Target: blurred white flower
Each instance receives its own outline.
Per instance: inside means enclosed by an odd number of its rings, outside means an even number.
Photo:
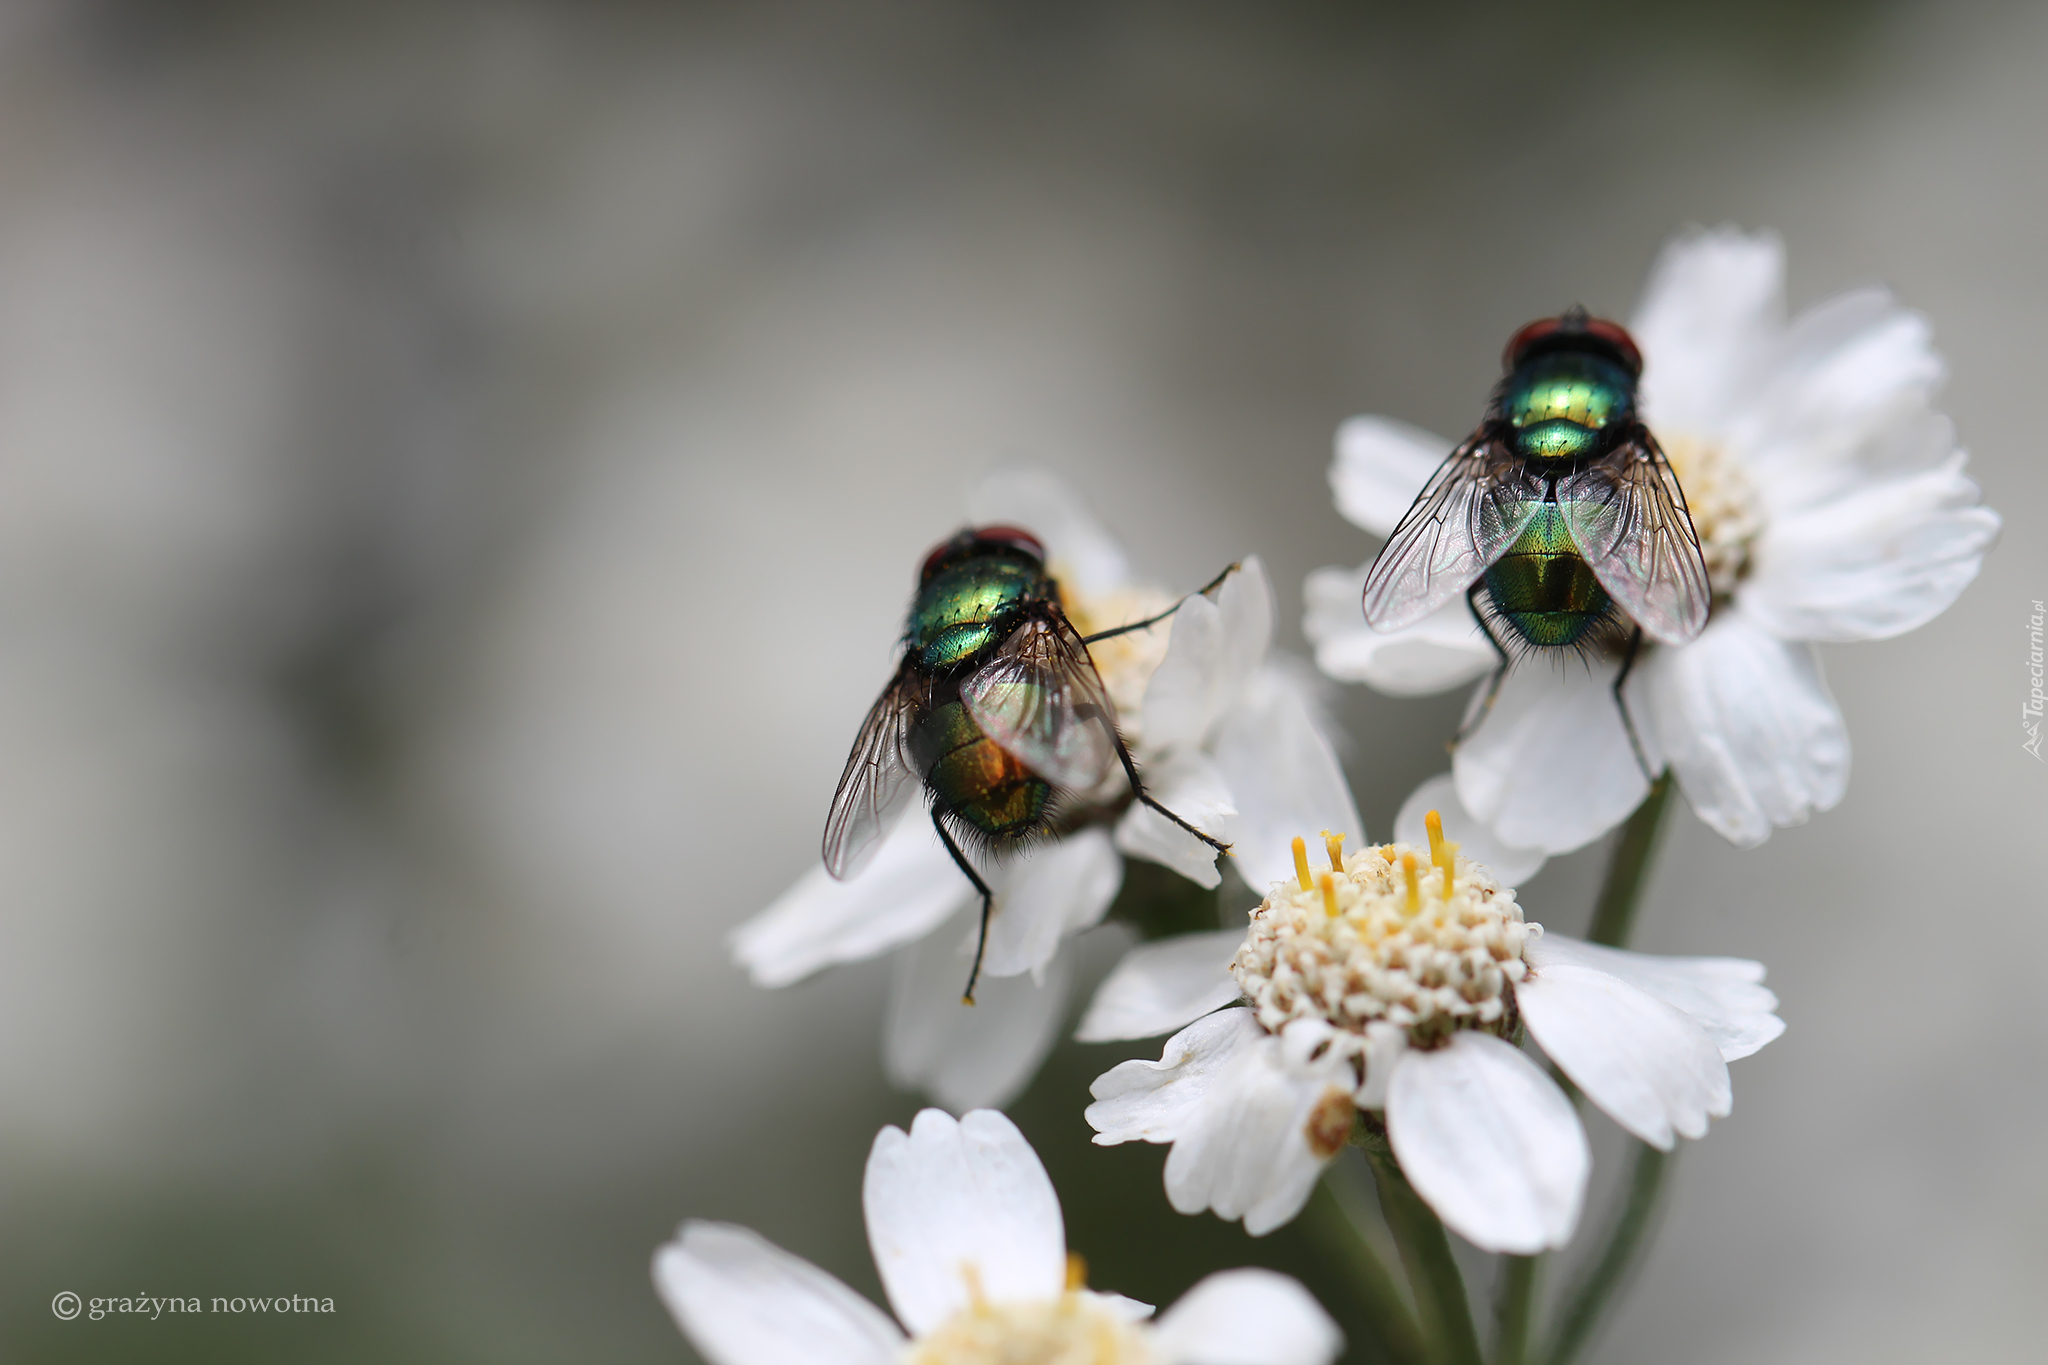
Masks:
[[[1726,1062],[1751,1054],[1784,1030],[1760,963],[1733,959],[1653,957],[1576,942],[1524,923],[1512,892],[1447,842],[1420,849],[1398,842],[1341,856],[1341,872],[1300,873],[1254,910],[1248,934],[1191,936],[1136,948],[1104,983],[1082,1027],[1088,1038],[1138,1037],[1178,1028],[1159,1061],[1129,1060],[1096,1079],[1086,1117],[1104,1146],[1134,1140],[1173,1144],[1164,1173],[1170,1203],[1184,1214],[1208,1208],[1260,1235],[1290,1220],[1351,1133],[1356,1110],[1383,1111],[1386,1136],[1410,1183],[1447,1225],[1484,1250],[1529,1254],[1569,1242],[1591,1168],[1585,1133],[1566,1095],[1512,1040],[1519,1023],[1590,1100],[1640,1139],[1668,1151],[1678,1136],[1698,1137],[1732,1105]]]
[[[1685,647],[1647,646],[1624,691],[1651,768],[1670,767],[1697,815],[1731,841],[1749,847],[1841,800],[1849,767],[1848,737],[1812,643],[1889,638],[1923,625],[1951,604],[1975,575],[2000,523],[1965,474],[1951,423],[1932,404],[1945,373],[1925,320],[1874,287],[1838,296],[1785,322],[1782,247],[1776,236],[1724,230],[1690,232],[1669,244],[1654,270],[1630,328],[1646,360],[1640,410],[1678,472],[1708,564],[1716,602],[1706,632]],[[1610,691],[1618,661],[1513,670],[1491,713],[1456,751],[1453,768],[1461,803],[1505,844],[1557,853],[1582,846],[1627,817],[1648,790]],[[1311,574],[1305,627],[1325,672],[1400,695],[1438,691],[1489,672],[1497,660],[1460,599],[1407,630],[1382,634],[1364,625],[1359,600],[1367,566]],[[1340,513],[1368,531],[1387,536],[1454,443],[1387,419],[1361,416],[1341,428],[1331,479]]]
[[[1208,888],[1220,883],[1213,850],[1145,807],[1130,803],[1120,767],[1080,801],[1069,832],[983,870],[996,896],[975,1008],[959,1004],[978,929],[978,898],[937,838],[922,802],[904,814],[864,871],[843,882],[816,868],[732,935],[733,954],[760,987],[781,988],[833,964],[865,959],[901,947],[884,1034],[884,1064],[893,1084],[922,1091],[953,1110],[1005,1103],[1026,1086],[1056,1039],[1070,999],[1076,935],[1100,922],[1122,886],[1123,854],[1157,862]],[[1248,849],[1284,848],[1285,832],[1306,826],[1358,830],[1356,810],[1311,698],[1311,681],[1269,656],[1274,601],[1261,562],[1253,556],[1208,597],[1192,596],[1168,622],[1089,646],[1150,794],[1191,823]],[[1122,551],[1061,481],[1042,471],[1018,469],[988,477],[969,498],[973,521],[1026,527],[1043,543],[1068,616],[1085,636],[1158,613],[1175,597],[1134,581]],[[1253,886],[1284,873],[1286,867],[1245,854],[1241,868]]]
[[[1008,1118],[990,1110],[973,1111],[959,1121],[930,1108],[917,1116],[908,1134],[892,1126],[881,1129],[868,1160],[863,1195],[870,1244],[895,1320],[833,1277],[740,1226],[691,1220],[654,1256],[654,1283],[680,1327],[710,1365],[1220,1365],[1328,1365],[1342,1347],[1341,1333],[1308,1292],[1288,1276],[1260,1269],[1227,1270],[1205,1278],[1154,1323],[1149,1305],[1082,1287],[1079,1258],[1067,1255],[1058,1199],[1036,1154]]]

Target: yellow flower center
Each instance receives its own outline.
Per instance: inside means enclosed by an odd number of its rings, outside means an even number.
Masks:
[[[1679,434],[1664,434],[1658,437],[1684,492],[1691,518],[1702,548],[1714,594],[1718,598],[1728,598],[1748,569],[1750,547],[1763,527],[1762,509],[1754,487],[1738,463],[1720,445]]]
[[[973,1292],[969,1306],[910,1346],[904,1365],[1144,1365],[1150,1357],[1143,1329],[1110,1313],[1100,1298],[1076,1287],[1052,1300],[995,1304]]]
[[[1146,628],[1088,645],[1090,655],[1117,711],[1119,727],[1131,748],[1138,748],[1142,738],[1142,704],[1149,682],[1167,654],[1173,617]],[[1160,614],[1175,605],[1175,597],[1159,589],[1143,586],[1127,586],[1101,593],[1085,593],[1068,587],[1061,579],[1061,605],[1071,623],[1083,637]]]
[[[1432,849],[1392,843],[1344,855],[1334,838],[1327,845],[1342,864],[1311,875],[1302,841],[1296,840],[1297,879],[1279,886],[1251,915],[1250,929],[1231,969],[1263,1027],[1276,1034],[1296,1019],[1318,1018],[1355,1035],[1379,1020],[1406,1029],[1411,1044],[1430,1046],[1460,1027],[1506,1032],[1510,986],[1524,978],[1523,948],[1529,933],[1511,888],[1502,888],[1484,867],[1460,856],[1432,821]]]

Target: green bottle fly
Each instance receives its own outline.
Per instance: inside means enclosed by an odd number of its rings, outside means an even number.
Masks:
[[[1681,489],[1662,451],[1638,415],[1637,391],[1643,358],[1625,329],[1576,310],[1526,325],[1508,342],[1501,379],[1478,429],[1437,468],[1368,571],[1362,602],[1368,624],[1384,633],[1406,629],[1464,593],[1473,619],[1501,659],[1474,723],[1488,712],[1516,653],[1568,650],[1621,656],[1613,688],[1632,742],[1636,739],[1621,692],[1643,640],[1683,645],[1703,630],[1712,604],[1706,567]]]
[[[1093,791],[1121,761],[1133,800],[1144,803],[1219,851],[1228,846],[1190,825],[1146,794],[1117,726],[1113,707],[1086,649],[1090,641],[1150,627],[1177,609],[1083,639],[1066,618],[1040,542],[1023,530],[994,526],[965,530],[931,551],[923,566],[906,625],[903,656],[894,679],[872,708],[855,743],[828,816],[823,847],[825,866],[836,878],[852,877],[867,863],[904,799],[921,785],[939,838],[982,900],[981,936],[965,995],[971,1004],[994,901],[992,890],[961,845],[995,858],[1051,833],[1064,794]]]

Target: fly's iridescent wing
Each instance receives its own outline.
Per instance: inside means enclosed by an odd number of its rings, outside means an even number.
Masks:
[[[905,743],[910,717],[926,697],[929,685],[905,660],[895,677],[870,710],[855,741],[828,814],[822,848],[823,862],[831,875],[842,880],[858,874],[877,850],[881,838],[914,789]]]
[[[1440,465],[1389,538],[1367,576],[1363,597],[1365,620],[1375,630],[1389,632],[1413,625],[1468,589],[1488,567],[1503,556],[1531,520],[1544,491],[1505,445],[1482,430],[1456,449]]]
[[[1100,782],[1115,759],[1114,710],[1086,648],[1070,623],[1055,609],[1042,616],[1033,616],[1009,634],[986,664],[961,685],[960,694],[968,713],[988,738],[1056,786],[1087,789]]]
[[[1680,646],[1695,638],[1705,626],[1711,606],[1711,589],[1706,566],[1681,488],[1665,456],[1647,431],[1641,428],[1608,456],[1559,483],[1557,493],[1574,544],[1605,590],[1651,639]]]

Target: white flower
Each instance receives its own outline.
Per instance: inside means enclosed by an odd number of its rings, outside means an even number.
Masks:
[[[1950,422],[1932,406],[1945,372],[1924,320],[1876,288],[1844,294],[1785,322],[1782,246],[1775,237],[1721,230],[1683,235],[1664,250],[1630,328],[1646,360],[1640,410],[1677,470],[1705,553],[1717,602],[1705,632],[1686,647],[1649,646],[1625,686],[1628,708],[1653,770],[1668,763],[1697,815],[1733,842],[1747,847],[1840,801],[1848,774],[1849,742],[1813,643],[1884,639],[1923,625],[1951,604],[1975,575],[2000,523],[1966,475]],[[1610,691],[1618,663],[1610,658],[1585,667],[1532,662],[1511,672],[1492,712],[1457,751],[1453,766],[1461,804],[1508,844],[1555,853],[1582,846],[1629,815],[1648,790]],[[1359,605],[1364,569],[1321,569],[1307,580],[1307,630],[1325,672],[1403,695],[1441,690],[1489,672],[1496,660],[1460,599],[1409,629],[1382,635],[1365,627]],[[1382,418],[1361,417],[1341,428],[1331,479],[1340,513],[1367,530],[1386,536],[1454,443]]]
[[[1590,1167],[1586,1136],[1568,1099],[1539,1066],[1511,1042],[1517,1022],[1588,1098],[1641,1140],[1666,1150],[1731,1111],[1727,1062],[1751,1054],[1784,1030],[1760,963],[1733,959],[1653,957],[1580,943],[1524,923],[1512,892],[1446,842],[1420,849],[1399,842],[1342,856],[1342,872],[1306,873],[1273,889],[1243,936],[1204,935],[1140,946],[1106,980],[1082,1027],[1093,1038],[1145,1036],[1178,1027],[1158,1062],[1128,1060],[1097,1079],[1086,1116],[1102,1145],[1138,1140],[1174,1144],[1164,1171],[1169,1201],[1184,1214],[1208,1208],[1260,1235],[1292,1218],[1352,1131],[1355,1110],[1381,1111],[1387,1137],[1410,1183],[1447,1225],[1484,1250],[1527,1254],[1567,1244],[1577,1220]]]
[[[1055,1040],[1070,999],[1076,935],[1100,922],[1123,884],[1123,854],[1161,863],[1208,888],[1219,884],[1213,850],[1141,805],[1120,810],[1129,787],[1120,767],[1092,794],[1097,813],[1076,829],[983,871],[997,896],[974,1009],[959,1004],[978,931],[979,899],[934,834],[925,804],[914,803],[858,876],[842,883],[817,867],[732,935],[735,958],[763,988],[785,987],[825,967],[901,948],[884,1034],[884,1063],[890,1079],[956,1110],[1005,1103],[1028,1083]],[[1166,623],[1090,646],[1150,794],[1192,824],[1248,848],[1269,849],[1299,827],[1357,830],[1357,815],[1334,753],[1319,727],[1308,681],[1269,656],[1273,597],[1260,561],[1250,557],[1211,597],[1193,596]],[[1174,605],[1174,596],[1133,581],[1122,551],[1063,484],[1040,470],[992,475],[969,500],[974,522],[1025,526],[1043,542],[1068,615],[1084,635],[1147,617]],[[1252,858],[1242,868],[1254,886],[1285,871]]]
[[[1153,1324],[1149,1305],[1081,1287],[1078,1260],[1067,1255],[1060,1204],[1041,1164],[1014,1124],[997,1112],[975,1110],[959,1121],[930,1108],[917,1115],[909,1133],[885,1126],[871,1150],[863,1190],[869,1241],[895,1320],[833,1277],[740,1226],[691,1220],[654,1256],[654,1282],[674,1318],[709,1365],[1217,1365],[1329,1365],[1343,1344],[1336,1326],[1298,1281],[1267,1270],[1241,1269],[1207,1276]]]

